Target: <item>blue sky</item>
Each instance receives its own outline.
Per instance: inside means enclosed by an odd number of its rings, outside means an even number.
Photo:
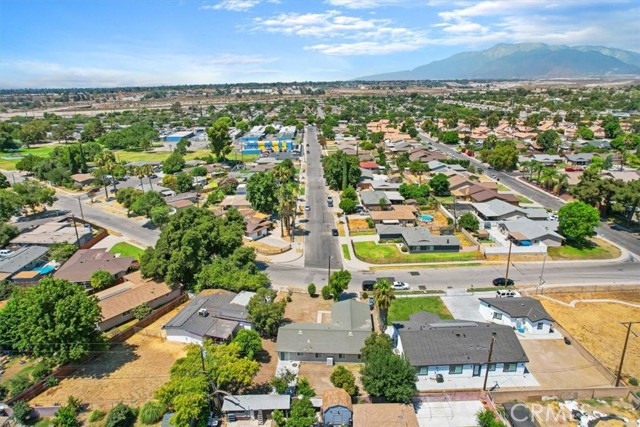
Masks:
[[[640,51],[639,0],[486,0],[482,1],[424,0],[0,0],[0,88],[41,87],[106,87],[139,85],[293,81],[342,80],[375,73],[410,69],[461,51],[483,49],[502,42],[543,42],[553,44],[595,44]]]

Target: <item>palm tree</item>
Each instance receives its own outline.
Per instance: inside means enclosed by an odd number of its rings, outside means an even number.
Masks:
[[[556,180],[559,176],[558,171],[557,173],[556,169],[550,168],[546,168],[543,173],[542,182],[543,186],[546,190],[550,190],[554,187]]]
[[[535,161],[533,161],[532,172],[535,172],[537,175],[537,179],[538,183],[540,182],[540,178],[542,173],[545,169],[546,167],[543,163]]]
[[[292,185],[286,185],[286,190],[281,193],[279,204],[279,208],[281,219],[284,223],[284,227],[286,228],[291,241],[294,239],[294,233],[297,198],[297,193],[295,189]]]
[[[281,237],[284,237],[285,222],[285,218],[287,214],[287,206],[286,199],[291,196],[284,196],[287,191],[287,185],[289,181],[292,177],[292,173],[288,168],[280,167],[275,167],[272,172],[278,186],[278,193],[279,209],[281,232]]]
[[[390,282],[385,279],[380,279],[374,286],[374,292],[373,294],[375,306],[379,309],[380,327],[380,331],[383,332],[387,322],[388,309],[395,298],[395,293]]]
[[[131,173],[139,178],[142,191],[144,192],[143,178],[146,176],[143,167],[137,166],[133,166],[131,169]]]
[[[105,194],[108,199],[107,182],[105,178],[107,174],[111,175],[111,178],[114,190],[114,195],[117,190],[115,180],[113,176],[113,170],[116,164],[115,155],[110,151],[103,151],[95,156],[94,162],[101,174],[105,188]]]
[[[151,188],[151,191],[153,191],[153,187],[151,179],[151,175],[153,174],[153,168],[150,164],[146,164],[141,167],[142,171],[143,174],[149,179],[149,183]]]
[[[559,195],[566,190],[569,186],[569,180],[567,174],[561,173],[563,174],[559,174],[559,176],[556,182],[553,192],[557,195]]]

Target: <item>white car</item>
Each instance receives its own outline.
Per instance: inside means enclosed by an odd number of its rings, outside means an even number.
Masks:
[[[407,283],[398,281],[394,281],[392,287],[392,289],[397,290],[409,290],[410,288],[408,284]]]

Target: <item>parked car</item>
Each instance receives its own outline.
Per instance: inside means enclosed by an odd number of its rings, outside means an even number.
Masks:
[[[395,290],[409,290],[410,288],[408,284],[404,282],[396,281],[394,283],[393,281],[392,288]]]
[[[506,279],[503,277],[498,277],[500,278],[495,278],[492,283],[493,283],[494,286],[506,286],[512,286],[514,285],[514,281],[511,279]]]
[[[338,230],[334,228],[334,229],[331,230],[332,237],[333,236],[339,236],[339,234]]]
[[[362,290],[365,291],[373,291],[375,286],[376,282],[375,280],[364,280],[362,283]]]
[[[373,297],[369,297],[369,307],[371,311],[374,307],[374,299]]]
[[[310,211],[310,206],[307,202],[307,204],[305,204],[305,211]]]
[[[158,175],[154,173],[153,173],[149,175],[149,178],[153,179],[158,178]]]
[[[0,250],[0,257],[4,257],[9,255],[13,253],[13,251],[7,249],[4,249]]]

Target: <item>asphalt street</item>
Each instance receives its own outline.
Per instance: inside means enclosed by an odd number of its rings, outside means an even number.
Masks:
[[[556,211],[566,203],[560,199],[527,184],[518,179],[522,174],[515,172],[508,173],[485,169],[487,165],[475,159],[456,152],[453,148],[435,141],[423,134],[419,134],[424,141],[431,142],[434,147],[451,156],[458,159],[470,160],[474,166],[484,169],[486,173],[493,175],[500,180],[500,182],[518,192],[531,200]],[[608,224],[604,223],[601,226],[596,228],[596,232],[607,239],[623,247],[638,256],[640,256],[640,238],[630,233],[620,230],[614,230]]]
[[[307,154],[307,184],[305,202],[310,205],[310,210],[306,212],[307,220],[305,227],[306,232],[305,243],[305,268],[320,268],[338,270],[342,268],[342,260],[337,238],[331,236],[331,229],[335,227],[335,219],[328,207],[326,199],[327,195],[321,162],[321,147],[318,142],[316,128],[308,125],[305,130],[304,142],[309,154]]]

